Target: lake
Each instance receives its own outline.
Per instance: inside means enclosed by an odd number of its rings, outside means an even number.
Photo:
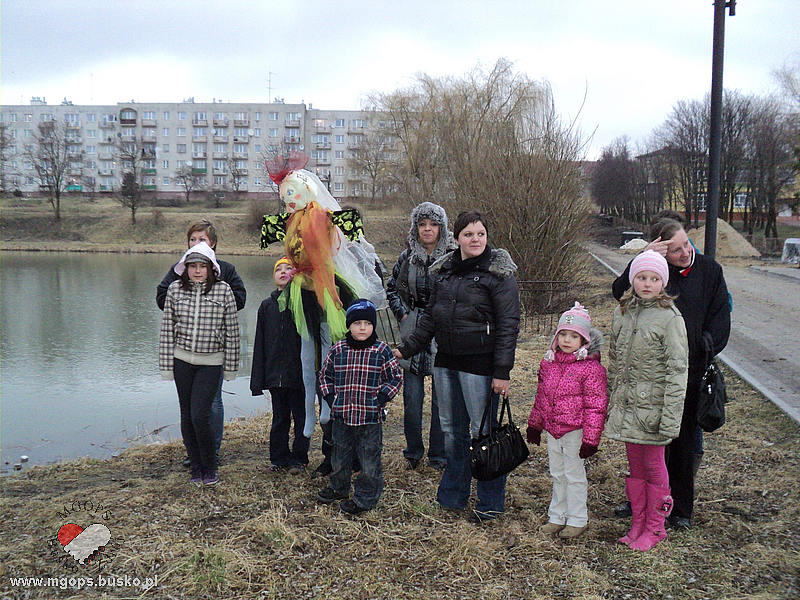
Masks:
[[[179,406],[173,381],[162,381],[158,370],[158,336],[162,314],[155,304],[155,288],[172,264],[181,257],[176,255],[3,252],[0,268],[0,306],[2,314],[2,361],[0,373],[0,398],[2,413],[2,470],[8,472],[23,454],[30,458],[24,467],[83,456],[108,457],[133,443],[180,439]],[[239,377],[222,385],[226,421],[269,409],[263,396],[252,397],[248,386],[258,305],[274,290],[272,271],[274,257],[220,255],[222,259],[230,258],[247,287],[247,305],[239,314],[242,355]]]

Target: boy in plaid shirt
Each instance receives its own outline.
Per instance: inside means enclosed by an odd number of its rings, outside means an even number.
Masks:
[[[376,308],[369,300],[359,299],[347,309],[346,322],[349,330],[345,339],[334,345],[326,357],[319,376],[322,397],[331,407],[333,447],[330,485],[317,493],[317,500],[327,504],[341,499],[340,509],[353,516],[371,509],[377,504],[384,486],[381,457],[382,449],[382,423],[385,419],[384,407],[398,392],[402,383],[402,374],[398,362],[385,342],[378,340],[375,332]],[[353,498],[348,500],[351,483],[351,470],[354,452],[360,461],[363,470],[355,480]]]

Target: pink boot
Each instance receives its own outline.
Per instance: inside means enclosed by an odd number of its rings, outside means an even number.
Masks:
[[[671,512],[673,503],[669,487],[661,487],[648,483],[646,488],[647,494],[647,506],[644,532],[633,542],[629,544],[630,548],[642,551],[647,551],[666,538],[665,519]]]
[[[618,540],[621,543],[628,545],[639,537],[645,529],[645,514],[647,505],[646,486],[646,481],[642,479],[637,479],[630,477],[626,479],[626,494],[630,502],[633,515],[631,527],[627,534]]]

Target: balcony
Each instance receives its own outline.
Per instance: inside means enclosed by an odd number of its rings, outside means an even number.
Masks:
[[[299,137],[293,136],[288,136],[284,138],[285,143],[295,144],[300,142],[298,141],[300,141]]]
[[[214,168],[213,170],[213,174],[216,175],[227,175],[227,170],[222,168]]]
[[[114,144],[114,137],[110,136],[108,136],[108,137],[100,139],[99,142],[101,144]]]
[[[76,160],[82,158],[82,152],[78,151],[68,151],[67,154],[67,158],[69,159]]]
[[[236,171],[236,175],[239,176],[247,176],[248,174],[248,170],[247,168],[243,168],[241,169],[237,169]]]
[[[300,120],[298,119],[287,119],[285,123],[285,127],[290,128],[299,128],[300,126]]]
[[[116,121],[112,121],[104,120],[100,122],[99,126],[102,128],[112,128],[116,127],[117,123]]]
[[[196,142],[200,143],[208,141],[207,140],[207,136],[205,135],[194,135],[193,137],[193,141]]]
[[[119,121],[121,125],[135,126],[136,124],[136,120],[135,118],[131,119],[120,118]]]
[[[104,176],[108,177],[113,176],[113,171],[111,170],[99,170],[98,173],[100,176]]]
[[[156,175],[157,172],[155,168],[143,168],[140,172],[144,175]]]
[[[350,150],[358,150],[362,148],[363,146],[363,142],[359,141],[348,141],[347,144],[347,149]]]
[[[78,122],[66,122],[65,126],[67,130],[77,130],[81,129],[81,124]]]
[[[114,158],[114,156],[110,154],[102,154],[98,155],[98,160],[103,161],[112,161]]]
[[[205,168],[194,168],[193,166],[192,170],[192,174],[195,175],[203,175],[207,173],[207,169]]]
[[[318,149],[329,149],[332,147],[331,146],[330,142],[315,142],[315,148]]]
[[[192,158],[195,159],[203,159],[207,158],[207,153],[205,152],[196,152],[192,154]]]
[[[249,119],[235,119],[234,122],[234,126],[237,127],[249,127],[249,123],[250,123]]]
[[[113,186],[109,185],[100,185],[99,187],[99,191],[103,192],[104,191],[108,192],[113,191]]]
[[[316,161],[317,166],[330,165],[331,163],[330,158],[317,158]]]
[[[233,154],[233,158],[238,159],[247,159],[248,157],[248,153],[246,152],[234,152]]]
[[[143,190],[156,190],[157,188],[156,184],[145,184],[141,186]]]
[[[213,137],[213,141],[216,142],[220,142],[227,143],[228,138],[227,137],[227,136],[214,135]]]
[[[315,125],[314,128],[314,132],[320,134],[330,134],[331,130],[331,128],[330,124],[324,124],[322,125]]]
[[[213,126],[218,127],[226,127],[229,125],[229,121],[226,119],[214,119],[213,122]]]
[[[243,143],[247,143],[249,140],[250,139],[246,136],[242,137],[243,136],[236,136],[238,137],[234,137],[233,140],[235,142]]]
[[[227,152],[221,152],[223,153],[218,152],[214,152],[211,156],[215,159],[226,159],[227,157]]]
[[[158,122],[154,119],[142,119],[141,124],[142,127],[156,127]]]
[[[192,119],[192,124],[196,126],[208,126],[208,120],[206,119]]]

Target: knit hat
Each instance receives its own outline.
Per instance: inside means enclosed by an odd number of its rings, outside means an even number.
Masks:
[[[285,256],[283,256],[275,262],[273,269],[273,277],[277,270],[278,266],[282,264],[292,265],[291,261]]]
[[[580,335],[584,341],[583,348],[589,343],[591,336],[590,332],[591,326],[591,319],[587,310],[577,301],[574,306],[562,314],[559,319],[556,331],[551,342],[550,350],[546,353],[545,358],[551,361],[558,346],[558,332],[565,330],[572,331]]]
[[[200,242],[193,246],[186,251],[180,260],[173,268],[174,272],[178,275],[182,275],[186,269],[185,265],[194,262],[206,262],[211,264],[217,276],[220,276],[220,267],[215,257],[215,253],[206,242]]]
[[[661,278],[665,288],[669,280],[669,269],[666,259],[660,254],[653,250],[646,250],[635,257],[630,266],[629,273],[629,281],[632,284],[636,275],[643,271],[651,271],[657,273]]]
[[[375,328],[376,326],[377,316],[376,307],[371,301],[362,298],[355,301],[346,311],[346,325],[348,329],[353,322],[361,320],[368,320]]]

